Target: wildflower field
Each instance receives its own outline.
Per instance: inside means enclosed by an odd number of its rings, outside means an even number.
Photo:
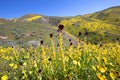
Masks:
[[[59,45],[55,46],[54,40],[53,37],[55,35],[51,34],[50,33],[51,47],[48,47],[44,46],[44,41],[40,41],[40,46],[34,47],[30,46],[24,47],[26,48],[18,47],[11,47],[3,48],[5,47],[0,47],[0,76],[1,80],[119,80],[120,78],[120,44],[117,42],[112,43],[98,44],[96,45],[91,43],[87,43],[85,38],[82,42],[79,38],[78,40],[78,44],[75,47],[69,39],[70,44],[68,47],[64,46],[63,40],[62,38],[64,34],[62,34],[62,31],[63,27],[59,27]]]

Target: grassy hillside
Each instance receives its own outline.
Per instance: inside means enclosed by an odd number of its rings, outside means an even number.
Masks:
[[[114,6],[116,7],[112,7],[98,12],[92,14],[86,15],[85,16],[92,18],[98,19],[109,22],[109,23],[113,23],[119,25],[120,23],[120,6]]]
[[[77,37],[81,39],[82,41],[85,37],[86,36],[87,41],[93,43],[97,43],[104,42],[102,43],[112,42],[116,41],[116,37],[118,41],[118,39],[120,36],[120,26],[111,24],[110,22],[110,24],[106,22],[99,20],[88,18],[79,16],[75,16],[77,17],[74,17],[68,20],[63,20],[59,23],[62,24],[65,26],[65,30]],[[80,35],[78,34],[81,33]]]
[[[11,21],[1,24],[0,25],[0,46],[1,46],[5,45],[3,46],[11,45],[9,46],[14,45],[27,45],[29,44],[38,45],[40,44],[39,41],[43,40],[45,45],[49,46],[50,42],[49,34],[53,34],[55,36],[53,36],[56,43],[57,43],[58,39],[59,39],[58,35],[57,28],[54,27],[54,26],[47,24],[42,24],[26,21],[28,22],[24,21],[21,21],[17,22],[19,21],[16,22]],[[63,35],[68,37],[64,37],[64,42],[67,44],[65,45],[69,45],[69,38],[72,39],[72,38],[68,33],[64,32],[65,34]]]

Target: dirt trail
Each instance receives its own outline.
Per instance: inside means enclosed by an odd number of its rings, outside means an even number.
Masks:
[[[69,33],[65,31],[63,31],[64,35],[63,33],[63,37],[67,38],[68,40],[71,39],[71,42],[75,45],[77,45],[78,41],[76,37],[75,37]]]

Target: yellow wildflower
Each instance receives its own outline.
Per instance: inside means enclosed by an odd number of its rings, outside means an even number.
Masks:
[[[2,76],[1,79],[2,80],[8,80],[8,76],[6,74]]]
[[[65,56],[65,61],[69,62],[67,61],[69,61],[69,57],[67,56]]]
[[[23,65],[26,66],[27,64],[28,63],[24,62]]]
[[[14,69],[18,68],[17,67],[17,64],[14,64],[13,70]]]
[[[110,71],[110,77],[113,79],[111,80],[115,80],[115,76],[112,71],[111,73]]]
[[[37,65],[36,61],[34,61],[34,65],[32,66],[37,67]],[[45,61],[46,60],[43,60],[43,65]]]
[[[108,64],[114,67],[113,63],[110,63]]]
[[[93,65],[92,68],[92,69],[96,71],[96,69]]]
[[[80,66],[80,63],[78,61],[74,60],[73,59],[73,64],[76,65]]]
[[[11,63],[8,65],[14,69],[16,69],[17,68],[17,64]]]
[[[106,57],[103,57],[104,62],[107,63],[107,61]]]
[[[77,61],[73,60],[73,64],[76,65],[77,65]]]
[[[32,74],[32,71],[29,71],[29,74]]]
[[[78,61],[78,66],[81,66],[79,62]]]
[[[104,73],[107,69],[105,66],[104,68],[98,65],[97,67],[100,72]]]
[[[14,63],[10,63],[9,66],[13,67],[14,65]]]
[[[6,52],[3,48],[2,50],[1,48],[0,53],[5,53]]]
[[[106,80],[105,76],[103,76],[99,73],[97,73],[97,77],[101,80]]]

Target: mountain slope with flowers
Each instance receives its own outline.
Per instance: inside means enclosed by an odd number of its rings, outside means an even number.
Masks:
[[[50,41],[48,38],[50,33],[54,34],[55,37],[55,41],[57,41],[56,39],[58,39],[57,34],[57,26],[61,24],[64,25],[64,33],[66,33],[64,39],[65,37],[65,44],[67,40],[67,46],[69,43],[69,39],[73,39],[73,43],[77,44],[76,42],[76,38],[81,40],[81,41],[85,40],[88,42],[96,44],[102,43],[106,43],[120,41],[119,36],[120,38],[120,25],[118,24],[119,22],[119,9],[120,7],[114,7],[101,11],[91,14],[88,14],[83,16],[77,15],[79,16],[60,17],[56,16],[48,16],[37,14],[29,14],[19,17],[21,18],[6,19],[1,18],[0,21],[0,45],[17,45],[15,44],[22,45],[33,44],[38,45],[40,40],[42,40],[42,39],[47,43],[44,43],[50,45],[49,41]],[[108,12],[110,16],[100,15],[103,13],[108,14]],[[98,18],[97,16],[102,16]],[[100,19],[103,18],[104,16],[104,19]],[[116,21],[117,18],[117,23]],[[112,21],[113,20],[115,21]]]
[[[94,18],[97,19],[108,22],[108,23],[117,24],[115,25],[120,25],[120,6],[113,6],[115,7],[111,7],[101,11],[91,14],[85,15],[86,16],[90,18]]]
[[[99,20],[95,19],[87,18],[79,16],[75,16],[77,17],[70,18],[69,20],[63,20],[58,24],[63,24],[65,26],[65,30],[72,34],[73,35],[79,38],[81,39],[79,40],[82,40],[86,38],[87,41],[93,43],[97,44],[101,42],[105,43],[109,42],[107,43],[111,42],[120,41],[119,39],[120,35],[120,26],[118,25],[116,25],[109,23]],[[80,36],[79,34],[80,32]]]
[[[26,21],[15,21],[17,22],[11,21],[7,21],[1,24],[0,25],[0,46],[12,46],[21,45],[19,46],[31,45],[35,46],[40,45],[40,41],[42,40],[44,41],[44,45],[48,46],[51,45],[49,34],[53,34],[53,38],[56,43],[56,47],[57,46],[59,37],[59,32],[57,32],[57,30],[58,28],[52,25],[48,24],[43,24],[37,23]],[[74,38],[65,31],[64,32],[63,37],[65,45],[69,45],[69,39],[71,39],[73,41],[77,41]],[[74,42],[75,44],[77,43],[75,42]]]

